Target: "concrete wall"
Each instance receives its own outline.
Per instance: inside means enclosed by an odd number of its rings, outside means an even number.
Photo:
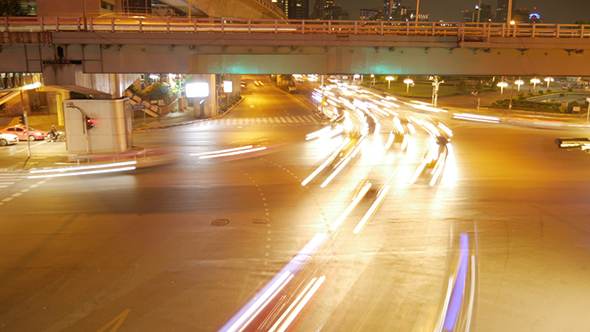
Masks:
[[[110,153],[119,153],[131,148],[132,136],[131,106],[128,98],[124,98],[113,100],[87,100],[71,99],[64,101],[65,125],[67,150],[70,155],[105,154]],[[95,120],[94,128],[86,130],[82,115],[79,109],[69,106],[73,105],[83,110],[85,114]]]

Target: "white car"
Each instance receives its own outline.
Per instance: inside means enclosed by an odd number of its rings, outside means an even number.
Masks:
[[[19,137],[16,135],[12,134],[8,134],[0,133],[0,146],[3,146],[17,144],[19,141]]]

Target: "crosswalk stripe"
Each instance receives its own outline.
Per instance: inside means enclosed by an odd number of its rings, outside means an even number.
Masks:
[[[315,123],[319,123],[319,121],[310,115],[302,115],[298,116],[274,117],[241,118],[236,118],[218,119],[207,121],[197,123],[197,126],[205,126],[207,127],[223,125],[240,125],[263,124],[292,124]],[[3,176],[7,176],[0,173],[0,181],[3,180]]]

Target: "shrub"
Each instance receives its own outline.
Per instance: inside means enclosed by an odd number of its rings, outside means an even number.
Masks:
[[[552,91],[552,90],[548,88],[546,91],[546,93],[551,93]]]
[[[538,91],[539,95],[543,95],[544,94],[543,90],[540,90]]]
[[[459,92],[463,93],[467,92],[468,86],[466,82],[465,81],[461,81],[458,85],[457,88]]]
[[[572,113],[573,112],[573,108],[579,106],[580,106],[578,102],[577,101],[573,101],[569,103],[568,103],[567,107],[567,111],[568,113]]]
[[[169,85],[165,83],[161,82],[157,82],[145,88],[142,92],[146,99],[153,100],[165,99],[168,95]]]
[[[522,94],[518,94],[517,99],[522,100],[526,99],[525,98],[524,94],[520,93]]]
[[[573,88],[572,87],[568,87],[567,91],[569,92],[573,92]]]

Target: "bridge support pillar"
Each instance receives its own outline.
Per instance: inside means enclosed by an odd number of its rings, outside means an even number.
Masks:
[[[64,101],[65,125],[68,153],[71,159],[82,159],[86,156],[101,154],[113,154],[125,152],[132,148],[132,135],[133,131],[132,124],[132,114],[130,102],[128,98],[122,98],[118,99],[71,99]],[[84,116],[94,119],[93,120],[93,127],[88,129]]]
[[[191,98],[194,108],[194,112],[195,117],[202,118],[209,118],[215,116],[217,113],[217,108],[219,92],[218,90],[220,87],[216,83],[216,75],[208,74],[201,74],[197,75],[193,75],[193,83],[207,83],[209,88],[209,93],[207,97],[199,97]]]

